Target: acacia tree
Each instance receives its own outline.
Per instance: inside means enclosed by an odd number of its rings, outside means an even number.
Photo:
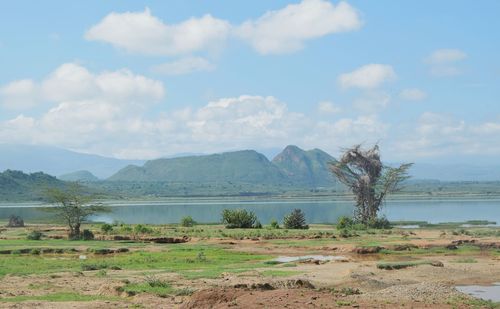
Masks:
[[[362,150],[361,145],[356,145],[345,151],[340,161],[330,163],[330,170],[336,177],[352,191],[355,196],[356,202],[355,217],[357,221],[366,224],[377,218],[377,214],[384,200],[388,194],[401,190],[400,184],[405,180],[409,178],[408,171],[413,163],[406,163],[394,168],[385,165],[381,162],[379,148],[377,144],[371,149]]]
[[[46,210],[54,213],[57,218],[64,221],[69,226],[69,239],[80,239],[81,235],[80,226],[91,215],[101,212],[107,212],[110,210],[101,204],[95,203],[93,197],[87,194],[84,194],[82,187],[77,184],[73,184],[65,189],[53,188],[46,191],[47,198],[53,207],[46,208]]]

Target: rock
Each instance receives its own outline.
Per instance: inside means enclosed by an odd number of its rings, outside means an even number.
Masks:
[[[411,249],[415,249],[419,247],[413,244],[401,244],[403,245],[398,245],[394,246],[393,250],[396,251],[410,251]]]
[[[457,246],[453,244],[450,244],[444,247],[447,249],[450,250],[457,250],[458,248]]]
[[[444,267],[444,264],[440,261],[431,261],[430,265],[437,267]]]
[[[368,247],[357,247],[352,251],[358,254],[372,254],[380,252],[383,248],[384,249],[383,247],[375,246],[372,246]]]

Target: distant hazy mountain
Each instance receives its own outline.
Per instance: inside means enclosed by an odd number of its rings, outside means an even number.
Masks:
[[[39,172],[30,174],[26,174],[20,171],[7,170],[4,172],[0,173],[0,201],[19,201],[24,200],[28,201],[41,200],[43,197],[46,189],[57,187],[64,187],[65,183],[52,176]]]
[[[337,161],[336,159],[320,149],[316,149],[305,151],[296,146],[291,145],[286,147],[283,151],[276,156],[272,161],[292,182],[305,185],[312,187],[330,186],[336,181],[329,170],[328,163]]]
[[[165,159],[160,159],[148,161],[141,167],[132,165],[126,167],[108,179],[112,181],[157,181],[180,182],[215,182],[219,181],[247,183],[280,184],[287,183],[287,177],[273,164],[263,155],[252,150],[239,151],[217,154],[198,156],[193,156]]]
[[[115,173],[120,169],[131,164],[142,164],[144,161],[124,160],[104,157],[96,155],[84,154],[48,146],[18,145],[4,144],[0,144],[0,171],[8,169],[17,170],[21,170],[25,172],[36,172],[41,171],[53,175],[61,175],[74,172],[75,171],[86,170],[100,178],[105,178]]]
[[[328,170],[328,163],[336,160],[326,153],[318,149],[305,151],[295,146],[288,146],[270,162],[264,155],[252,150],[229,152],[220,154],[193,156],[148,161],[142,166],[131,165],[124,168],[107,180],[114,181],[157,181],[180,182],[224,182],[247,183],[282,185],[290,185],[310,188],[333,185],[335,181]]]
[[[480,165],[458,164],[438,164],[417,163],[412,166],[409,174],[415,179],[431,179],[443,181],[496,181],[500,180],[500,165]]]
[[[92,182],[99,181],[99,178],[98,178],[90,172],[85,170],[81,170],[83,171],[78,171],[58,176],[57,178],[64,181],[81,182]]]

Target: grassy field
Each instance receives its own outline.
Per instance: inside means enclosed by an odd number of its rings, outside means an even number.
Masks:
[[[216,285],[282,280],[306,276],[323,277],[322,273],[310,272],[314,264],[295,263],[274,263],[273,258],[285,255],[343,255],[349,259],[348,266],[363,265],[372,271],[377,268],[387,273],[435,265],[437,261],[444,259],[453,267],[479,267],[498,260],[500,253],[498,247],[480,247],[478,243],[498,240],[499,228],[477,225],[464,229],[461,223],[431,225],[420,222],[426,228],[410,230],[394,228],[390,229],[375,229],[355,228],[346,233],[331,225],[313,225],[307,230],[272,229],[268,226],[261,229],[227,229],[220,225],[199,225],[192,227],[183,227],[176,225],[158,225],[154,226],[120,225],[113,226],[111,231],[103,232],[101,224],[90,224],[83,226],[95,233],[95,239],[87,241],[72,241],[65,239],[66,232],[63,226],[47,224],[32,225],[22,228],[4,228],[0,230],[0,282],[1,302],[10,303],[37,301],[47,303],[60,302],[115,302],[121,304],[143,306],[134,301],[134,295],[146,295],[152,302],[145,307],[155,307],[155,298],[189,299],[190,295],[206,286],[206,281]],[[169,237],[190,240],[184,243],[153,243],[150,238]],[[376,254],[365,257],[351,253],[357,248],[377,248]],[[453,248],[449,246],[451,240],[464,238],[475,239],[476,243],[461,243]],[[27,236],[34,230],[42,231],[41,240],[27,240]],[[109,291],[96,293],[97,288],[110,285]],[[345,267],[340,264],[327,263],[328,267]],[[111,240],[118,236],[129,240]],[[327,287],[333,284],[326,278]]]

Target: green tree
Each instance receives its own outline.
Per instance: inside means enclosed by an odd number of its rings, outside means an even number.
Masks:
[[[83,192],[83,187],[77,184],[73,184],[64,189],[53,188],[47,191],[47,198],[52,205],[52,207],[45,208],[46,210],[54,213],[57,218],[65,222],[69,229],[69,239],[81,239],[81,233],[80,228],[82,224],[90,216],[102,212],[108,212],[109,208],[105,207],[99,203],[95,203],[94,198],[90,195]]]
[[[330,164],[330,170],[337,178],[341,182],[347,186],[355,195],[356,203],[355,217],[357,221],[367,225],[377,219],[377,214],[381,206],[387,195],[401,190],[400,184],[405,180],[409,178],[408,171],[413,163],[406,163],[395,168],[383,165],[380,158],[380,154],[378,145],[366,150],[362,149],[360,144],[346,150],[341,159],[341,160]]]
[[[310,227],[306,224],[305,213],[300,209],[294,209],[291,213],[285,216],[283,220],[283,226],[287,229],[307,229]]]

